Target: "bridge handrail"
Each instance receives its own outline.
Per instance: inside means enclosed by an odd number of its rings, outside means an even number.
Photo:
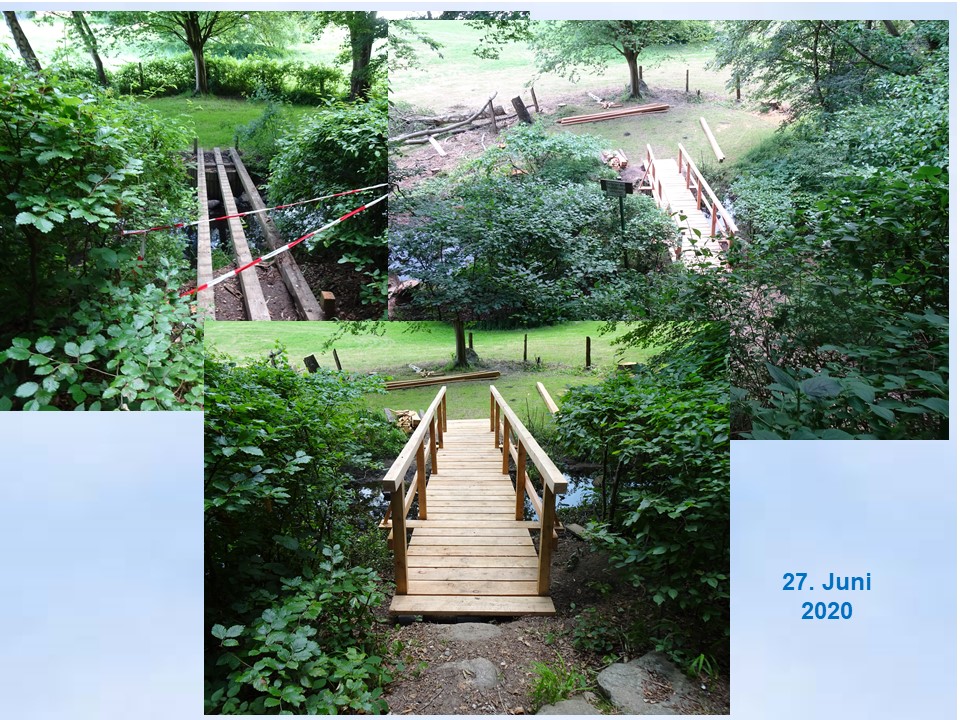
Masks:
[[[490,385],[490,430],[493,434],[495,447],[499,447],[502,429],[502,474],[508,474],[512,434],[516,434],[516,495],[515,520],[523,520],[525,498],[529,495],[540,521],[540,532],[538,566],[538,594],[549,595],[551,557],[554,544],[556,516],[556,495],[566,493],[568,483],[553,462],[526,428],[495,387]],[[529,456],[539,471],[542,479],[542,500],[537,494],[526,472],[526,463]]]
[[[426,462],[424,445],[428,432],[432,473],[438,471],[437,450],[443,447],[443,433],[447,428],[446,397],[446,386],[442,386],[400,453],[384,477],[382,484],[385,495],[389,493],[390,502],[380,527],[391,527],[389,542],[394,552],[394,569],[397,594],[407,594],[406,517],[415,497],[419,496],[419,519],[427,519],[426,472]],[[403,492],[405,475],[415,458],[417,463],[417,477],[407,493]]]
[[[697,181],[697,204],[698,210],[702,203],[702,194],[704,190],[712,202],[710,207],[712,223],[712,234],[716,233],[716,220],[718,216],[723,220],[728,235],[734,235],[738,232],[738,228],[726,209],[719,200],[710,186],[706,181],[682,144],[678,142],[679,150],[677,158],[678,171],[682,176],[684,172],[684,159],[687,167],[686,184],[688,189],[692,189],[690,185],[690,173],[693,173]]]
[[[647,143],[646,148],[647,173],[650,178],[650,185],[653,196],[659,207],[663,208],[670,206],[663,191],[662,182],[657,176],[655,160],[656,161],[651,145]]]

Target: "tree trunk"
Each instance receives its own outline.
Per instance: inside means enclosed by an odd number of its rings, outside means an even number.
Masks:
[[[629,68],[630,78],[630,97],[635,98],[641,98],[648,88],[645,82],[641,79],[638,61],[638,53],[630,50],[626,50],[621,53],[626,60]]]
[[[40,63],[19,23],[15,11],[3,11],[3,14],[22,58],[30,69],[39,72],[42,70]]]
[[[366,12],[361,22],[353,22],[349,24],[352,61],[350,95],[350,100],[365,99],[368,95],[371,83],[370,78],[370,66],[375,35],[376,12]]]
[[[71,15],[78,33],[91,56],[95,66],[99,83],[104,87],[108,87],[109,83],[104,68],[101,57],[99,55],[96,39],[85,18],[82,12],[72,10]]]
[[[202,34],[198,12],[188,12],[182,26],[185,34],[186,42],[194,58],[195,70],[195,95],[204,95],[209,93],[207,71],[204,54],[205,39]]]
[[[466,335],[465,332],[465,322],[462,318],[456,317],[453,322],[456,342],[456,352],[455,367],[464,368],[468,367]]]

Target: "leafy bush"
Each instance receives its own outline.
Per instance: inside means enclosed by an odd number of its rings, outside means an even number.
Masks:
[[[339,69],[321,65],[310,65],[297,61],[276,59],[259,53],[238,59],[229,55],[214,55],[207,58],[207,65],[210,90],[214,95],[232,97],[267,97],[302,104],[315,104],[344,91],[344,77]],[[195,86],[195,69],[191,53],[183,53],[167,58],[158,58],[142,63],[126,63],[113,74],[113,83],[121,93],[157,96],[175,95],[192,91]]]
[[[380,666],[374,611],[383,600],[374,572],[366,567],[385,564],[387,548],[372,509],[357,491],[355,481],[382,474],[385,460],[400,451],[405,439],[401,432],[360,405],[362,394],[383,390],[379,379],[324,372],[303,376],[288,366],[281,347],[269,359],[239,367],[218,358],[207,358],[205,370],[205,593],[207,640],[207,710],[233,714],[273,712],[326,713],[384,711],[378,688],[388,679]]]
[[[387,177],[387,104],[385,98],[375,96],[366,102],[350,104],[330,101],[298,126],[296,131],[279,142],[279,150],[271,162],[270,198],[273,203],[284,203],[354,189],[383,184]],[[312,251],[352,265],[369,277],[365,301],[383,301],[386,279],[382,270],[386,266],[387,246],[387,204],[382,202],[308,242]],[[386,192],[386,187],[360,195],[351,195],[325,204],[323,212],[291,213],[277,220],[294,237],[305,234]]]
[[[558,436],[569,455],[598,463],[602,472],[599,489],[600,521],[589,524],[591,542],[606,552],[612,564],[661,611],[660,624],[650,632],[681,639],[676,651],[691,657],[706,649],[726,657],[724,646],[728,634],[729,560],[729,498],[728,383],[725,370],[727,328],[722,324],[677,331],[678,344],[635,373],[618,373],[599,385],[573,388],[564,398],[557,419]],[[613,639],[583,629],[583,641],[607,652]]]
[[[141,241],[118,236],[122,226],[143,227],[180,219],[188,212],[190,194],[185,170],[176,151],[185,143],[183,129],[133,102],[116,98],[84,83],[63,82],[54,76],[40,77],[10,63],[0,75],[0,150],[7,170],[0,179],[0,249],[9,268],[0,287],[0,359],[0,396],[6,408],[193,409],[199,406],[199,378],[202,348],[199,329],[190,314],[188,301],[178,299],[179,272],[185,268],[182,238],[157,232]]]
[[[376,651],[378,643],[374,631],[374,609],[384,601],[376,575],[369,569],[348,568],[339,546],[323,548],[324,560],[317,565],[317,574],[311,579],[295,578],[284,580],[284,592],[275,604],[263,611],[249,627],[214,625],[210,632],[226,651],[217,659],[217,665],[228,667],[229,673],[224,683],[209,693],[205,711],[226,714],[263,714],[272,712],[306,714],[338,714],[342,713],[379,714],[388,710],[380,687],[390,680]]]

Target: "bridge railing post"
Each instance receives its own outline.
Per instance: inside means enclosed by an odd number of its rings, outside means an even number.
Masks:
[[[502,456],[502,474],[507,475],[509,472],[510,450],[510,433],[511,431],[509,419],[505,416],[503,418],[503,433]]]
[[[522,441],[518,440],[517,446],[516,475],[516,509],[515,520],[524,520],[525,498],[526,472],[526,448]]]
[[[407,593],[407,557],[404,491],[401,483],[400,488],[392,492],[390,500],[391,506],[391,517],[393,542],[392,542],[394,558],[394,578],[397,595],[403,595]]]
[[[546,481],[543,485],[543,500],[539,546],[538,573],[538,595],[548,595],[550,587],[550,578],[555,520],[555,494]]]

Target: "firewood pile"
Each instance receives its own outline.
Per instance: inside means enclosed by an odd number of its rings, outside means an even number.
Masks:
[[[407,365],[416,373],[423,378],[435,376],[436,372],[432,371],[425,370],[413,364]]]
[[[418,426],[421,420],[420,416],[416,411],[408,410],[392,410],[395,419],[395,423],[405,434],[410,435]]]
[[[628,158],[621,148],[616,150],[604,150],[600,152],[600,160],[613,169],[619,171],[628,167]]]

